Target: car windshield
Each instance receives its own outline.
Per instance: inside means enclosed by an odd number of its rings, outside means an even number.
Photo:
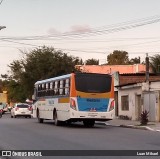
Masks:
[[[30,107],[26,104],[20,104],[16,106],[19,108],[26,108]]]

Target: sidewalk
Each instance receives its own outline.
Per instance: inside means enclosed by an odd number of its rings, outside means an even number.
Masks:
[[[115,119],[105,122],[106,125],[118,126],[123,127],[132,128],[139,129],[148,130],[160,132],[160,122],[147,122],[149,123],[145,126],[141,126],[140,123],[140,121],[125,120],[116,118]]]

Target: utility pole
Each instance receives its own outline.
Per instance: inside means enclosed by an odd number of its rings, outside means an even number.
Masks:
[[[149,82],[149,60],[148,53],[146,53],[146,82]]]

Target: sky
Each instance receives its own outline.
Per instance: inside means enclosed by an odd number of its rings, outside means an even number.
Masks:
[[[0,30],[0,74],[6,74],[9,69],[8,65],[14,61],[22,58],[22,52],[29,52],[34,49],[44,46],[54,47],[54,48],[70,55],[82,58],[84,61],[93,58],[99,60],[100,64],[106,63],[107,56],[115,50],[127,51],[130,58],[141,57],[141,61],[144,61],[147,52],[151,56],[160,53],[160,0],[0,0],[0,26],[6,26],[5,29]]]

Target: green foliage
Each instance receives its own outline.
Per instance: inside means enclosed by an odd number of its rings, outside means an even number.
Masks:
[[[2,91],[2,80],[0,80],[0,94]]]
[[[131,64],[140,64],[140,57],[137,58],[137,57],[133,58],[128,62]]]
[[[9,102],[24,102],[26,98],[26,96],[25,92],[24,87],[22,87],[19,83],[14,80],[8,80],[10,81],[6,80],[3,80],[2,82],[3,90],[7,91],[8,95]]]
[[[149,112],[145,110],[145,111],[142,112],[141,115],[140,119],[141,125],[147,125],[148,121],[148,116]]]
[[[129,60],[128,53],[126,51],[122,51],[117,50],[113,51],[113,53],[109,54],[107,57],[108,65],[124,65],[129,64]]]
[[[28,53],[29,52],[22,52],[24,57],[20,60],[16,60],[12,62],[9,66],[11,70],[11,77],[8,77],[13,80],[9,82],[12,82],[8,85],[9,93],[10,91],[9,97],[11,100],[20,101],[24,100],[27,98],[31,98],[32,93],[33,95],[34,83],[39,80],[40,80],[70,73],[77,70],[75,70],[75,65],[81,64],[82,60],[77,57],[69,56],[61,51],[60,50],[56,51],[54,48],[50,47],[45,47],[45,46],[41,48],[37,48]]]
[[[154,73],[160,73],[160,55],[158,54],[155,55],[151,57],[150,58],[150,66],[152,69]]]
[[[98,60],[91,58],[93,59],[89,59],[85,61],[85,64],[88,65],[99,65],[99,60]]]

